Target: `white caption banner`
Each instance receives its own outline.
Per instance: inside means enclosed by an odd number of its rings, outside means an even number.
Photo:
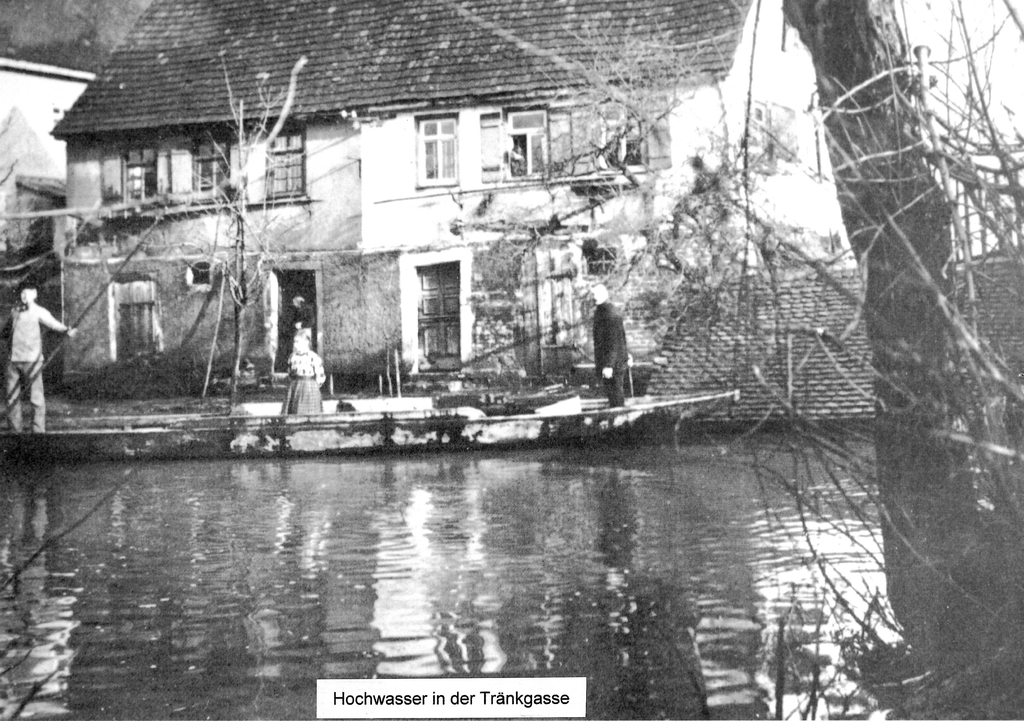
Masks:
[[[558,678],[445,678],[421,679],[317,679],[317,718],[332,719],[401,718],[586,718],[586,677],[562,677]]]

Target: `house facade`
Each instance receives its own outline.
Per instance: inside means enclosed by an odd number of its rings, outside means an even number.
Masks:
[[[234,328],[234,304],[244,302],[241,332],[245,354],[262,374],[281,369],[290,340],[292,298],[301,295],[315,307],[315,342],[331,372],[350,379],[382,377],[398,354],[404,373],[459,371],[560,374],[587,358],[587,287],[605,281],[624,299],[658,273],[635,279],[613,273],[636,264],[665,233],[679,234],[679,203],[710,174],[745,167],[747,198],[783,226],[803,229],[802,240],[812,255],[836,252],[842,225],[810,106],[814,80],[806,54],[777,11],[729,1],[647,0],[617,7],[595,0],[494,6],[481,2],[326,0],[237,4],[219,0],[162,0],[153,5],[56,131],[68,144],[68,222],[57,234],[67,245],[64,264],[67,315],[80,326],[71,371],[89,372],[142,354],[177,354],[184,363],[224,362]],[[636,322],[630,326],[634,349],[642,356],[657,348],[657,330]],[[277,137],[265,139],[283,116]]]

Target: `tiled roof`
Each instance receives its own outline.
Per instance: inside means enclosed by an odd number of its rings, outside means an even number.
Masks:
[[[980,333],[996,353],[1005,360],[1010,370],[1015,373],[1024,372],[1024,271],[1018,259],[1009,260],[996,258],[978,264],[973,273],[978,306],[978,324]],[[958,278],[958,304],[969,318],[965,284],[962,274]]]
[[[830,282],[814,277],[782,281],[774,293],[767,286],[752,289],[750,302],[755,311],[753,320],[743,323],[733,317],[702,328],[683,326],[666,336],[661,354],[665,361],[653,375],[648,391],[657,395],[732,389],[740,389],[740,402],[719,412],[717,419],[756,420],[785,415],[790,406],[808,418],[871,418],[874,409],[873,374],[870,364],[871,351],[861,322],[846,339],[838,340],[856,316],[860,287],[860,277],[853,271],[832,276]],[[816,329],[825,329],[825,335],[817,334]]]
[[[525,97],[567,88],[580,76],[556,65],[546,53],[582,62],[601,43],[593,38],[656,37],[679,49],[689,70],[701,78],[724,75],[731,67],[751,0],[392,0],[156,0],[56,129],[57,136],[231,120],[226,77],[235,100],[244,99],[250,113],[261,108],[260,83],[272,97],[284,93],[293,64],[304,54],[309,60],[300,77],[294,113],[300,115],[384,106],[452,103],[474,98]]]
[[[874,411],[871,353],[862,318],[850,336],[840,344],[830,342],[828,336],[839,336],[854,320],[862,286],[859,274],[851,271],[823,280],[816,277],[787,280],[779,285],[776,294],[762,286],[751,291],[755,320],[742,325],[734,317],[704,328],[681,327],[666,336],[661,353],[664,362],[651,379],[649,390],[655,395],[740,389],[741,401],[717,414],[716,419],[753,420],[786,415],[789,402],[802,415],[814,418],[870,418]],[[1024,269],[1019,262],[992,258],[974,268],[979,335],[1007,365],[1011,373],[1024,373]],[[957,274],[958,303],[966,316],[968,310],[963,272]],[[821,339],[813,330],[824,327],[828,335]]]

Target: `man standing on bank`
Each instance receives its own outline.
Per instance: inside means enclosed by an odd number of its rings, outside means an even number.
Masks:
[[[3,331],[3,338],[9,342],[9,353],[6,375],[6,407],[9,431],[22,432],[21,394],[24,386],[28,385],[30,389],[30,402],[33,409],[32,430],[36,433],[45,433],[45,400],[42,374],[44,362],[42,351],[42,340],[41,325],[73,337],[78,332],[55,319],[51,313],[36,303],[37,291],[34,283],[26,282],[21,286],[19,303],[12,310],[7,324]]]
[[[609,300],[609,292],[603,284],[597,284],[591,290],[596,305],[593,322],[593,335],[595,371],[603,385],[609,401],[609,408],[624,406],[624,380],[629,361],[623,317],[617,308]]]

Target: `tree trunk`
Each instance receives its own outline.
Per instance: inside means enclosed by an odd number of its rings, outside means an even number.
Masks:
[[[957,407],[956,347],[939,302],[950,296],[952,274],[950,206],[928,162],[914,105],[913,66],[895,16],[894,0],[784,0],[786,16],[809,48],[814,62],[844,223],[859,263],[867,268],[865,315],[876,373],[876,469],[883,509],[883,532],[889,599],[911,645],[927,652],[962,644],[961,634],[973,602],[961,591],[964,554],[974,531],[974,499],[966,454],[942,436],[962,410]]]
[[[235,220],[235,241],[234,245],[235,261],[235,278],[237,282],[237,290],[233,293],[234,309],[234,352],[230,390],[230,406],[232,410],[237,406],[240,400],[240,383],[243,337],[243,324],[245,308],[248,304],[245,251],[246,247],[244,218],[246,191],[244,183],[239,197]]]

